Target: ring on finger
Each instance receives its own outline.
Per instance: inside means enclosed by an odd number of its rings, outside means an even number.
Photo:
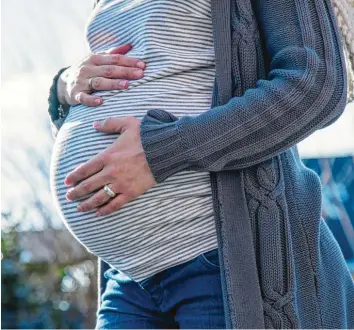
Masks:
[[[103,188],[104,192],[112,198],[114,198],[117,194],[106,184]]]
[[[91,92],[95,91],[95,88],[93,86],[93,80],[97,77],[93,77],[89,79],[88,82],[89,89]]]

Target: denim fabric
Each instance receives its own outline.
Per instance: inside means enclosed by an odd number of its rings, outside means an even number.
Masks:
[[[97,313],[97,320],[96,329],[124,329],[131,328],[135,329],[178,328],[191,329],[202,328],[207,329],[226,328],[222,295],[218,250],[218,248],[202,254],[188,262],[169,268],[142,281],[136,282],[118,271],[111,268],[103,274],[107,279],[106,289],[102,296],[102,303]]]

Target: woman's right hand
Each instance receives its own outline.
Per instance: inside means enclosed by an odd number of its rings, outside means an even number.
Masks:
[[[101,105],[103,101],[101,97],[89,95],[92,91],[89,87],[89,79],[95,77],[92,81],[92,87],[96,90],[106,90],[127,89],[129,85],[129,80],[139,79],[143,77],[146,64],[142,61],[138,59],[129,57],[124,55],[133,47],[129,44],[125,44],[111,49],[106,52],[96,54],[92,54],[77,64],[64,71],[59,78],[57,87],[58,94],[58,98],[61,104],[66,105],[70,105],[83,104],[89,106],[96,106]]]

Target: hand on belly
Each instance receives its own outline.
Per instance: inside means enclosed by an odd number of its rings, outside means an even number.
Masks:
[[[97,131],[104,133],[122,133],[113,144],[67,175],[64,181],[66,185],[75,186],[68,191],[66,197],[69,200],[73,201],[99,189],[101,189],[91,197],[78,205],[78,212],[85,212],[98,207],[96,215],[102,216],[107,215],[119,209],[125,204],[138,197],[157,184],[149,168],[141,142],[140,133],[140,119],[132,116],[123,118],[111,117],[100,123],[100,126],[94,127]],[[102,188],[107,184],[116,195],[113,199]]]

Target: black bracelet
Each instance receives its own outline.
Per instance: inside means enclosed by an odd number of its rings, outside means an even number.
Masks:
[[[69,67],[67,67],[65,68],[60,69],[53,79],[53,80],[48,99],[49,106],[48,111],[52,121],[58,120],[60,118],[64,118],[69,108],[69,105],[65,106],[60,103],[57,94],[57,85],[60,75]]]

